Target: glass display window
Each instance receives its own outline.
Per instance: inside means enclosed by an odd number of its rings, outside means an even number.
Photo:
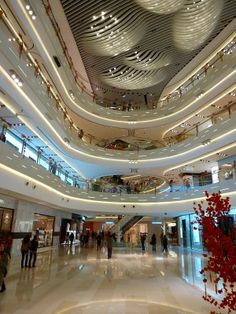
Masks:
[[[13,216],[13,210],[11,209],[4,208],[0,208],[0,232],[9,232],[11,231]]]
[[[44,215],[36,213],[34,215],[33,227],[32,230],[33,231],[33,235],[37,235],[39,244],[39,247],[47,247],[52,246],[53,242],[53,237],[54,227],[55,217],[51,216]]]

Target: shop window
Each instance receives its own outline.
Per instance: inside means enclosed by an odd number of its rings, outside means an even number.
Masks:
[[[53,235],[55,218],[56,217],[38,214],[34,214],[34,219],[32,231],[33,231],[33,235],[38,235],[39,247],[45,247],[52,246],[53,242]]]
[[[0,208],[0,232],[10,232],[11,230],[12,223],[13,217],[13,210],[11,209]]]

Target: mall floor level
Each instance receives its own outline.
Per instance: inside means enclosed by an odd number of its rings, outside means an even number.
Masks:
[[[204,290],[199,272],[205,261],[201,254],[176,248],[170,250],[168,255],[163,255],[159,247],[155,254],[148,251],[143,254],[139,248],[132,249],[126,248],[114,248],[112,258],[108,261],[105,249],[98,253],[95,248],[82,248],[75,246],[71,248],[63,247],[38,254],[37,267],[20,269],[20,257],[12,258],[6,283],[8,289],[0,295],[0,314],[75,314],[111,314],[129,314],[133,313],[140,314],[173,314],[178,313],[185,314],[210,313],[210,306],[202,298]]]

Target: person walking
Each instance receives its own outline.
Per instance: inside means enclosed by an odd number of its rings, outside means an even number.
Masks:
[[[66,233],[65,241],[65,245],[69,245],[69,232]]]
[[[28,265],[28,256],[30,244],[30,235],[26,235],[22,241],[21,250],[21,256],[22,254],[21,263],[21,268],[29,266]]]
[[[74,245],[73,244],[74,238],[74,234],[72,231],[69,237],[70,241],[70,246]]]
[[[52,174],[56,175],[57,168],[57,164],[56,161],[54,161],[51,167],[51,170]]]
[[[33,262],[32,267],[35,267],[36,260],[37,256],[38,242],[36,234],[32,240],[31,239],[30,246],[30,252],[29,267],[31,267],[31,262],[33,257]]]
[[[174,181],[171,179],[169,182],[170,192],[173,192],[173,187]]]
[[[163,248],[162,252],[168,253],[168,240],[166,235],[163,235],[163,239],[162,242]]]
[[[50,156],[48,160],[49,170],[48,168],[49,172],[52,172],[52,168],[54,161]]]
[[[145,250],[145,244],[146,238],[146,234],[142,233],[144,234],[141,234],[140,241],[141,239],[141,246],[143,253]]]
[[[9,255],[7,251],[6,251],[4,246],[2,246],[2,250],[0,252],[0,284],[1,290],[0,288],[0,293],[4,292],[6,290],[5,279],[5,278],[7,274],[7,268],[9,260]]]
[[[102,238],[100,233],[99,233],[96,238],[97,244],[97,251],[100,250],[101,250],[102,244]]]
[[[112,252],[113,238],[111,233],[108,234],[107,243],[108,255],[108,259],[111,259],[112,257]]]
[[[156,239],[156,235],[154,234],[153,233],[150,243],[152,246],[152,252],[156,252],[156,243],[157,243]]]

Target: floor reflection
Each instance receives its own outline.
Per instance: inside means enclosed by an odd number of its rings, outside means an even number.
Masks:
[[[99,251],[94,248],[63,247],[58,250],[52,250],[39,254],[35,269],[20,269],[20,259],[12,258],[7,281],[7,290],[0,297],[0,312],[5,314],[12,313],[20,314],[83,313],[159,313],[209,313],[208,305],[202,301],[202,279],[199,272],[205,262],[200,254],[176,248],[170,250],[168,254],[162,254],[159,247],[156,253],[148,252],[142,253],[140,249],[129,250],[120,248],[114,248],[112,258],[108,260],[105,250]],[[112,302],[112,309],[105,300]]]
[[[122,300],[109,300],[94,302],[86,303],[88,304],[70,306],[67,308],[62,310],[58,310],[55,314],[74,314],[81,313],[85,314],[102,313],[130,313],[143,314],[147,313],[152,314],[175,314],[179,313],[184,314],[196,314],[198,313],[193,311],[167,305],[153,302],[140,302],[140,300],[126,300],[120,299]]]

